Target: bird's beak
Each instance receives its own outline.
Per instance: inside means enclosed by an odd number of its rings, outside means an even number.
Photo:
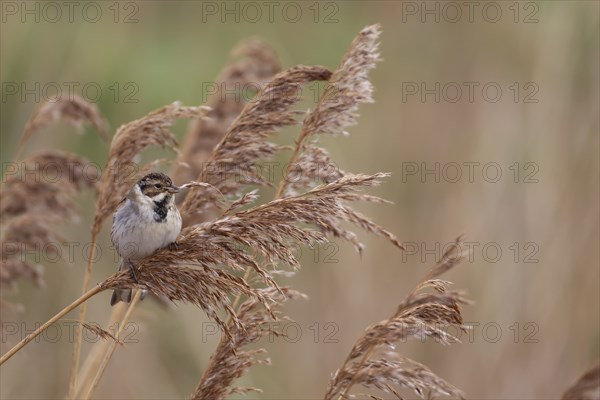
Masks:
[[[180,187],[174,185],[170,185],[172,186],[167,187],[167,190],[171,193],[177,193],[181,190]]]

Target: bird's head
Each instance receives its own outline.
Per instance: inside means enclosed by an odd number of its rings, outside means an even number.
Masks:
[[[149,198],[154,202],[161,202],[165,199],[170,199],[176,193],[180,191],[180,188],[174,185],[170,177],[161,172],[154,172],[144,176],[138,181],[137,185],[142,195]]]

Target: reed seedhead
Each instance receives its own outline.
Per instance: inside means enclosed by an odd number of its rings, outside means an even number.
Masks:
[[[81,324],[85,330],[95,335],[104,340],[110,340],[122,346],[125,344],[108,331],[100,327],[98,324],[94,323],[82,322]]]
[[[241,267],[246,270],[245,277],[253,276],[248,272],[254,272],[255,282],[263,282],[272,293],[282,293],[273,276],[276,266],[285,265],[295,268],[300,266],[292,250],[296,246],[316,246],[337,238],[349,241],[360,253],[364,247],[348,226],[358,226],[370,233],[384,237],[401,249],[402,245],[394,235],[354,210],[351,204],[356,201],[386,202],[382,199],[363,193],[364,189],[378,184],[388,174],[378,173],[370,175],[345,173],[335,166],[325,149],[316,146],[318,134],[326,132],[332,133],[352,124],[359,104],[371,100],[371,87],[366,75],[378,58],[377,49],[378,26],[365,29],[354,42],[338,69],[332,74],[323,69],[314,71],[318,75],[306,77],[306,67],[291,68],[275,76],[243,110],[214,151],[210,159],[218,175],[205,168],[199,179],[217,186],[222,193],[238,196],[218,220],[183,230],[183,240],[189,240],[193,234],[204,238],[198,242],[210,247],[209,253],[227,255],[218,261],[235,269]],[[270,134],[285,126],[295,125],[298,113],[292,109],[299,86],[315,80],[330,80],[315,109],[306,115],[285,175],[290,178],[293,165],[295,176],[291,183],[286,179],[281,180],[274,200],[257,206],[252,206],[257,199],[255,192],[241,194],[240,190],[247,184],[267,185],[253,170],[259,161],[270,159],[280,148],[266,141]],[[233,340],[222,339],[193,395],[194,398],[208,397],[221,398],[232,392],[228,388],[247,368],[215,368],[216,363],[234,359],[241,346]],[[183,212],[191,212],[195,204],[200,211],[205,208],[200,193],[196,192],[185,199]],[[252,258],[240,253],[239,247],[253,250]],[[204,203],[215,203],[211,198],[205,198]],[[334,85],[341,89],[341,95],[336,89],[334,97]],[[231,331],[238,322],[234,320],[231,326]],[[244,211],[236,210],[250,206]],[[226,171],[237,171],[237,175]]]
[[[232,386],[234,381],[239,378],[251,367],[261,364],[270,364],[270,360],[266,358],[260,358],[266,351],[265,349],[245,350],[244,347],[260,340],[260,338],[268,335],[277,337],[285,334],[269,323],[272,317],[266,313],[260,302],[253,299],[248,299],[242,304],[236,314],[244,329],[236,333],[231,341],[220,341],[217,348],[211,357],[209,364],[191,397],[193,399],[222,399],[237,393],[260,392],[259,388],[241,388]],[[289,288],[285,287],[278,290],[271,288],[262,290],[263,297],[271,301],[273,308],[278,308],[286,301],[290,299],[306,298],[306,296]],[[292,321],[286,317],[279,317],[285,321]],[[272,310],[279,316],[280,311]]]
[[[1,236],[0,285],[3,289],[14,288],[19,277],[27,278],[39,286],[44,285],[41,275],[42,265],[32,265],[25,255],[28,252],[46,250],[50,256],[55,256],[58,244],[65,241],[54,232],[52,225],[66,221],[73,222],[78,221],[78,212],[72,198],[86,187],[96,189],[97,175],[94,170],[83,172],[89,161],[79,156],[64,152],[49,150],[35,153],[18,163],[19,169],[6,180],[0,191],[0,228]]]
[[[240,190],[248,184],[261,185],[270,184],[257,173],[257,162],[270,160],[280,147],[268,141],[269,137],[282,128],[296,124],[299,112],[291,108],[301,100],[301,86],[314,81],[327,80],[331,74],[326,68],[316,67],[296,66],[278,74],[262,88],[254,99],[247,103],[240,114],[229,127],[225,136],[213,151],[208,161],[204,163],[200,176],[197,180],[212,184],[226,196],[241,196]],[[203,211],[210,205],[219,204],[220,200],[213,192],[191,189],[181,208],[182,215],[192,215]]]
[[[571,386],[565,391],[562,397],[563,400],[596,400],[600,399],[600,363],[597,363],[591,367]]]
[[[380,60],[378,49],[381,30],[379,24],[365,27],[354,40],[338,67],[333,73],[315,108],[309,111],[304,118],[301,131],[285,175],[293,176],[293,179],[281,180],[277,193],[278,197],[292,195],[321,182],[328,183],[343,176],[344,172],[340,170],[330,158],[328,151],[316,145],[319,134],[347,134],[346,129],[356,123],[357,112],[360,104],[373,102],[372,94],[373,88],[368,78],[369,71],[375,67],[376,62]]]
[[[449,326],[461,332],[469,328],[463,324],[461,306],[468,303],[461,293],[446,290],[451,283],[436,278],[456,265],[465,257],[461,250],[458,238],[427,275],[409,294],[400,304],[396,312],[388,319],[368,327],[352,348],[342,367],[336,371],[332,377],[325,395],[325,399],[347,398],[352,387],[358,385],[368,388],[374,388],[399,397],[398,388],[408,388],[424,399],[442,395],[464,398],[462,392],[435,374],[425,366],[410,359],[399,356],[396,346],[412,337],[420,339],[430,338],[443,344],[448,344],[460,342],[459,338],[449,333]],[[432,288],[432,293],[424,291]]]
[[[83,130],[83,126],[87,124],[92,125],[106,143],[109,141],[107,130],[108,125],[106,120],[102,115],[96,105],[88,102],[78,95],[71,95],[67,97],[62,97],[56,101],[46,102],[42,103],[34,112],[30,117],[26,124],[25,130],[19,146],[22,147],[30,138],[34,132],[47,126],[53,123],[61,121],[74,127],[80,132]]]
[[[232,50],[227,64],[216,79],[206,103],[210,108],[205,118],[197,119],[191,122],[182,147],[182,153],[177,166],[171,176],[175,182],[186,182],[196,179],[201,173],[204,164],[208,159],[213,150],[226,133],[229,126],[240,113],[248,100],[243,94],[254,88],[258,91],[267,82],[281,69],[279,61],[273,49],[259,39],[249,39],[241,42]],[[232,96],[230,91],[235,89],[237,93]]]

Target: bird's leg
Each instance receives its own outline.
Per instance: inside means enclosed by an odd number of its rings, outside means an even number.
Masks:
[[[175,241],[168,245],[168,249],[172,251],[174,251],[178,250],[180,244]]]
[[[139,283],[135,270],[135,267],[133,263],[129,261],[128,263],[130,274],[131,272],[132,279],[133,279],[135,283]]]

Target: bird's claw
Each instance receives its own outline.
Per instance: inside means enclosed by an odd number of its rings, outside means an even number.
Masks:
[[[174,251],[178,250],[180,244],[175,241],[168,245],[168,249],[172,251]]]

